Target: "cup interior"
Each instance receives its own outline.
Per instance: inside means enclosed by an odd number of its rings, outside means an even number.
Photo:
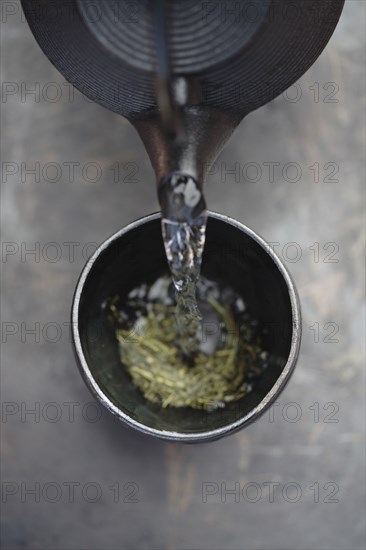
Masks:
[[[185,408],[163,408],[146,400],[140,391],[135,387],[120,360],[117,342],[104,305],[109,298],[117,294],[123,299],[133,288],[142,283],[153,283],[158,277],[169,272],[162,240],[160,215],[152,215],[125,228],[105,242],[89,261],[82,274],[74,297],[73,314],[73,332],[76,351],[82,373],[90,388],[104,404],[128,424],[142,431],[170,439],[215,439],[258,417],[283,388],[295,364],[299,339],[294,338],[294,331],[298,322],[298,309],[296,294],[284,269],[265,243],[251,231],[235,221],[217,214],[210,213],[207,226],[206,242],[201,273],[207,278],[230,286],[241,296],[252,318],[257,320],[262,330],[262,347],[278,359],[262,373],[251,391],[239,401],[229,404],[224,408],[209,412]]]

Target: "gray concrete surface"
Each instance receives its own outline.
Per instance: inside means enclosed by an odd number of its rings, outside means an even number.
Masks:
[[[207,182],[206,190],[209,207],[238,219],[275,244],[297,284],[303,309],[303,343],[296,372],[276,406],[251,427],[224,440],[201,446],[184,446],[156,441],[124,429],[105,413],[94,423],[92,399],[81,379],[74,360],[67,327],[73,290],[86,258],[95,245],[135,218],[157,210],[153,174],[139,137],[127,121],[86,100],[76,91],[70,96],[70,89],[40,50],[19,12],[2,20],[1,78],[9,86],[2,98],[2,341],[2,540],[4,549],[87,549],[359,549],[364,548],[364,421],[365,403],[363,364],[364,294],[364,175],[363,160],[364,116],[364,0],[348,0],[341,21],[324,54],[288,94],[247,117],[216,162],[217,171]],[[239,161],[241,177],[224,173]],[[39,162],[40,177],[25,172]],[[113,181],[116,162],[121,168],[119,182]],[[76,162],[74,182],[69,176],[70,162]],[[127,162],[138,168],[132,182]],[[273,182],[268,173],[271,161],[276,163]],[[240,498],[224,493],[236,486]],[[70,242],[74,242],[74,259],[70,254]],[[34,326],[40,336],[26,332]],[[36,246],[36,255],[24,253]],[[97,163],[99,175],[89,163]],[[24,93],[33,87],[35,95]]]

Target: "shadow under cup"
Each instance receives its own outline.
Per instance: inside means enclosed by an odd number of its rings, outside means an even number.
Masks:
[[[72,315],[73,340],[77,358],[83,376],[90,389],[103,405],[128,425],[150,435],[180,441],[201,441],[219,438],[246,425],[260,416],[282,391],[296,363],[300,341],[300,310],[295,288],[285,269],[266,243],[252,231],[234,220],[218,214],[210,213],[207,226],[206,241],[201,273],[208,279],[225,283],[241,296],[251,317],[263,328],[262,347],[277,359],[265,369],[249,393],[237,402],[229,403],[223,408],[208,412],[186,408],[163,408],[146,400],[139,389],[135,387],[120,360],[117,342],[105,308],[106,300],[118,294],[123,300],[133,288],[142,283],[152,283],[163,274],[169,273],[162,239],[160,214],[154,214],[134,222],[111,237],[99,248],[84,268],[75,291]]]

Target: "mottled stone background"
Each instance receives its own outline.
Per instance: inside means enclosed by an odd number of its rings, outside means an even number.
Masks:
[[[157,210],[153,173],[138,136],[128,122],[70,90],[37,45],[19,11],[2,19],[1,78],[8,86],[2,96],[2,298],[2,536],[4,549],[87,549],[364,549],[364,413],[363,340],[364,318],[363,266],[364,252],[364,172],[363,163],[364,111],[364,0],[349,0],[334,36],[318,61],[288,94],[247,117],[217,160],[217,171],[207,182],[206,190],[209,207],[238,219],[270,241],[280,243],[276,248],[296,282],[303,308],[303,342],[298,365],[292,380],[271,412],[242,432],[215,443],[193,446],[163,443],[124,429],[105,413],[95,423],[91,397],[80,376],[73,357],[67,326],[74,287],[88,253],[114,231],[139,217]],[[203,500],[202,491],[206,481],[218,493]],[[239,503],[220,486],[242,490]],[[224,173],[239,161],[241,176]],[[38,162],[41,172],[40,177],[25,172]],[[269,162],[276,162],[273,182],[268,176]],[[128,162],[139,169],[131,182]],[[70,162],[76,162],[74,182],[69,176]],[[23,253],[39,246],[40,256]],[[270,482],[275,483],[273,501],[268,494]],[[120,167],[119,182],[114,181],[116,162]],[[70,256],[69,242],[78,243]],[[56,91],[63,90],[58,101],[53,101]],[[98,163],[101,173],[97,173],[90,163]],[[39,337],[26,331],[39,328]],[[70,413],[71,403],[75,403],[73,422]],[[35,88],[36,95],[24,93]],[[74,481],[74,497],[69,488]]]

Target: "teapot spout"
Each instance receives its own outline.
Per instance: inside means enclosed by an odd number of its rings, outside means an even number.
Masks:
[[[145,112],[143,116],[130,120],[137,130],[144,144],[155,172],[158,186],[171,172],[181,172],[191,175],[202,187],[210,167],[230,136],[242,119],[242,115],[231,111],[219,110],[208,106],[195,105],[182,108],[180,130],[176,135],[171,135],[167,132],[159,111]]]

